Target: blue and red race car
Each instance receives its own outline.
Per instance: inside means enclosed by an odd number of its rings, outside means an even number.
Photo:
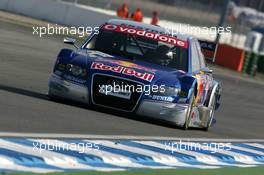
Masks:
[[[176,36],[168,34],[165,29],[160,27],[146,24],[123,20],[110,20],[101,26],[99,32],[93,34],[79,47],[75,50],[67,49],[62,49],[59,54],[55,64],[54,69],[49,81],[49,89],[48,94],[50,97],[70,99],[88,104],[94,106],[99,106],[116,110],[163,120],[175,124],[184,128],[193,127],[203,128],[207,130],[211,125],[214,119],[214,112],[219,106],[219,102],[221,94],[221,84],[213,79],[212,72],[207,66],[197,38],[180,34]],[[71,38],[65,38],[63,42],[75,45],[75,39]]]

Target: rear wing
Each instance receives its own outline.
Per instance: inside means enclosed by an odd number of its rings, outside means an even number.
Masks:
[[[210,41],[200,40],[199,39],[200,46],[205,58],[210,61],[213,62],[215,61],[215,58],[217,50],[218,45],[215,43]]]

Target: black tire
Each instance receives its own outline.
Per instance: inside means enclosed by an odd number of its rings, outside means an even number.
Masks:
[[[49,90],[48,89],[47,95],[48,99],[52,101],[56,101],[57,98],[49,92],[51,91]]]
[[[189,105],[186,113],[185,122],[183,126],[183,129],[186,130],[189,128],[190,118],[191,118],[191,114],[193,107],[195,99],[194,97],[194,93],[192,93],[189,103]]]

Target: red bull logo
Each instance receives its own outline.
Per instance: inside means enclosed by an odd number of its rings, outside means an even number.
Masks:
[[[142,73],[135,70],[134,69],[121,66],[114,66],[106,65],[102,63],[97,62],[93,62],[91,66],[91,69],[94,69],[108,71],[119,73],[130,76],[145,80],[149,82],[151,82],[153,80],[154,76],[154,74],[148,73],[146,72]]]
[[[103,60],[108,62],[110,63],[117,64],[121,66],[132,68],[143,70],[149,72],[155,73],[156,71],[156,69],[148,68],[134,63],[126,61],[114,60]]]

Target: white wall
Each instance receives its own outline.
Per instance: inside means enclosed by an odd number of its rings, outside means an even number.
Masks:
[[[8,3],[9,0],[0,0],[0,9],[7,9]]]
[[[89,26],[94,27],[100,25],[109,19],[116,18],[114,10],[112,11],[79,5],[75,6],[74,4],[70,3],[61,2],[60,0],[0,0],[0,9],[12,12],[21,14],[35,18],[39,19],[43,19],[57,24],[63,24],[69,26]],[[221,36],[220,41],[222,43],[227,43],[232,45],[236,47],[243,48],[246,36],[238,36],[238,38],[236,34],[231,35],[230,33]],[[184,33],[188,30],[184,26],[185,24],[176,23],[171,21],[164,20],[160,20],[159,24],[164,27],[179,29],[179,25],[183,25],[182,30],[177,31]],[[212,41],[214,40],[215,36],[208,35],[206,32],[201,33],[203,34],[189,33],[201,39],[206,39]],[[151,18],[145,17],[144,20],[145,23],[149,23]]]
[[[93,11],[87,10],[86,8],[68,3],[65,3],[58,0],[0,0],[0,9],[7,11],[21,14],[35,18],[42,19],[53,22],[58,24],[62,24],[70,26],[97,26],[101,24],[109,19],[113,18],[113,16]]]

